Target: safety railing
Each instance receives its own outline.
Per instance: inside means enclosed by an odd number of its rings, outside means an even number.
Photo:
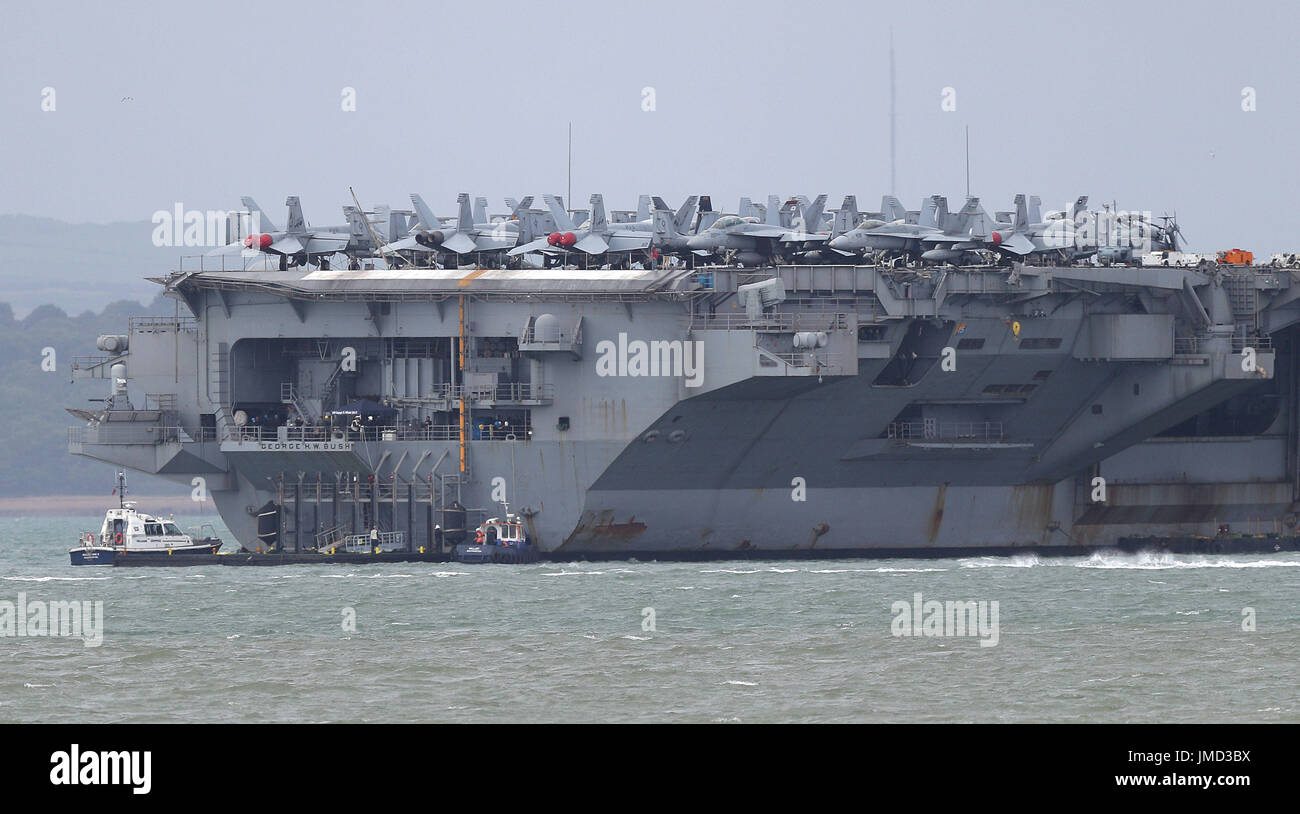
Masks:
[[[1273,350],[1273,344],[1271,336],[1264,335],[1262,336],[1234,336],[1232,340],[1232,349],[1233,353],[1240,353],[1246,348],[1252,348],[1256,351],[1269,351]]]
[[[143,332],[147,333],[163,330],[194,331],[197,327],[197,319],[193,317],[163,316],[133,316],[128,319],[130,333]]]
[[[340,441],[363,442],[406,441],[455,441],[460,439],[460,427],[456,424],[414,424],[407,425],[366,425],[361,427],[308,425],[284,428],[284,439],[290,441]],[[472,421],[465,429],[469,440],[515,441],[528,439],[532,433],[530,422],[520,421],[505,423]],[[276,441],[281,440],[280,427],[259,426],[227,427],[223,440],[243,442]]]
[[[175,443],[191,440],[190,435],[181,426],[167,426],[143,423],[139,424],[123,422],[119,424],[115,423],[106,423],[90,426],[68,427],[68,446],[79,448],[84,445],[121,445]]]
[[[848,325],[846,313],[837,311],[823,312],[777,312],[752,319],[745,313],[725,313],[702,316],[702,322],[697,322],[695,327],[705,330],[722,330],[745,329],[781,333],[799,331],[831,331],[844,328]]]
[[[888,426],[887,435],[889,439],[900,441],[919,440],[973,440],[977,441],[998,440],[1005,438],[1003,424],[999,422],[953,422],[920,421],[916,422],[893,422]]]

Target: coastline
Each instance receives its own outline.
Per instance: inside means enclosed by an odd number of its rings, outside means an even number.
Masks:
[[[48,516],[89,514],[99,516],[107,509],[117,505],[119,499],[114,495],[45,495],[41,496],[0,497],[0,516]],[[156,515],[217,515],[215,504],[211,499],[200,502],[191,500],[188,494],[160,496],[129,493],[128,500],[134,502],[141,511]]]

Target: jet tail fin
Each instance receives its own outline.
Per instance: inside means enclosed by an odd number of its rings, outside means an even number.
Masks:
[[[289,196],[286,200],[286,205],[288,208],[288,221],[285,229],[290,233],[300,233],[306,231],[306,225],[301,206],[299,196]]]
[[[683,204],[677,211],[674,218],[675,225],[678,232],[683,233],[688,232],[691,222],[694,220],[697,208],[698,196],[690,195]]]
[[[781,211],[782,203],[778,196],[773,195],[769,195],[768,199],[766,215],[766,221],[767,225],[781,226]]]
[[[1015,207],[1015,217],[1013,223],[1013,228],[1017,231],[1021,231],[1026,230],[1030,223],[1026,196],[1022,193],[1016,195],[1014,199]]]
[[[822,225],[823,214],[827,198],[827,194],[821,194],[810,204],[805,205],[801,203],[799,207],[799,215],[802,221],[801,230],[807,232],[818,232]]]
[[[416,225],[421,226],[427,230],[435,230],[439,228],[440,222],[419,194],[412,193],[410,197],[413,207],[417,214],[418,220]]]
[[[565,211],[563,200],[560,196],[547,194],[542,197],[548,207],[555,221],[557,228],[562,230],[571,231],[575,228],[571,218],[566,210]]]
[[[590,204],[591,208],[590,217],[590,232],[593,234],[603,234],[609,231],[603,199],[602,193],[593,193],[590,198]]]
[[[519,218],[522,212],[530,208],[533,201],[533,195],[523,197],[522,201],[516,201],[510,198],[505,199],[511,212],[512,217]]]
[[[457,197],[458,209],[458,231],[470,231],[473,227],[475,220],[468,193],[459,193]]]
[[[385,238],[387,242],[393,242],[408,234],[412,229],[413,224],[410,221],[406,213],[399,211],[395,211],[390,209],[388,213],[387,224],[387,230]]]
[[[936,207],[935,212],[936,226],[941,229],[946,229],[949,220],[951,216],[948,210],[948,202],[946,196],[934,196]]]
[[[680,232],[670,209],[657,208],[652,213],[653,233],[657,242],[661,242],[667,238],[679,236]]]
[[[945,234],[954,236],[966,234],[970,229],[973,222],[983,211],[978,197],[970,197],[961,210],[949,218],[949,222],[944,229]]]
[[[892,195],[883,195],[881,203],[881,219],[887,222],[891,222],[899,220],[906,220],[907,216],[907,211],[898,198]]]
[[[278,231],[271,220],[255,201],[250,197],[245,196],[241,198],[241,202],[244,208],[248,210],[252,222],[250,225],[250,233],[255,232],[262,233]]]
[[[371,224],[376,237],[381,241],[381,245],[396,240],[398,233],[393,231],[393,221],[391,207],[386,204],[379,204],[374,207],[374,219]],[[360,213],[362,220],[360,224],[363,228],[365,237],[369,236],[370,231],[365,220],[365,212]]]
[[[918,220],[918,225],[929,227],[939,228],[941,223],[938,217],[940,196],[934,195],[927,198],[923,201]]]
[[[644,221],[650,218],[650,195],[640,195],[638,199],[638,204],[635,219],[639,222]]]
[[[1042,222],[1041,211],[1041,197],[1034,195],[1029,198],[1027,214],[1031,224],[1037,224]]]
[[[838,236],[854,229],[860,218],[855,195],[846,195],[841,206],[835,215],[832,230],[832,237]]]
[[[366,237],[367,229],[364,220],[364,213],[355,206],[347,205],[342,207],[345,218],[348,222],[350,238],[359,239]]]

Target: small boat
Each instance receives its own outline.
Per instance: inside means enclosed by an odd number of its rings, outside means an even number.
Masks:
[[[519,564],[536,562],[539,557],[537,550],[530,542],[519,517],[508,512],[508,506],[504,518],[490,518],[477,527],[473,542],[456,545],[452,559],[462,563],[500,563]]]
[[[118,558],[133,553],[146,553],[178,555],[199,553],[204,554],[216,554],[223,542],[211,533],[198,537],[181,531],[173,521],[138,512],[134,502],[125,500],[125,476],[118,472],[119,507],[108,509],[99,533],[86,532],[79,536],[79,544],[69,550],[71,565],[113,565]]]

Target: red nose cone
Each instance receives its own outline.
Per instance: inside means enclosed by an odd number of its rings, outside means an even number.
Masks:
[[[1002,236],[997,232],[992,232],[992,241],[995,246],[1000,244],[1002,241]]]
[[[547,243],[552,246],[556,246],[559,245],[561,239],[561,235],[557,232],[553,232],[547,236]]]
[[[254,235],[249,235],[244,238],[243,242],[246,247],[252,247],[255,237]]]
[[[572,247],[576,242],[576,236],[571,232],[565,232],[561,238],[561,244],[566,247]]]
[[[273,241],[271,236],[268,234],[261,234],[259,242],[260,248],[265,249],[270,247]]]

